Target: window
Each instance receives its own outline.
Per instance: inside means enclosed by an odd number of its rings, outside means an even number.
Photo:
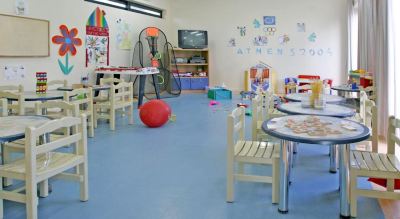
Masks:
[[[400,118],[400,88],[398,84],[400,80],[400,61],[399,63],[400,55],[400,1],[396,0],[390,0],[389,3],[389,16],[388,20],[389,24],[389,88],[388,86],[389,92],[389,115],[394,115],[398,118]]]
[[[155,17],[162,18],[162,10],[136,3],[125,0],[84,0],[90,2],[104,5],[121,9],[134,12],[151,16]]]

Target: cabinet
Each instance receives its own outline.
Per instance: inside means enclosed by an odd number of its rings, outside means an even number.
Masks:
[[[182,90],[205,90],[206,87],[209,86],[209,50],[207,49],[187,49],[175,48],[174,50],[175,56],[175,60],[172,51],[170,51],[170,68],[171,72],[175,74],[179,74],[181,81],[181,86]],[[203,62],[193,57],[202,57],[200,60],[204,60]],[[175,62],[179,72],[175,72]]]

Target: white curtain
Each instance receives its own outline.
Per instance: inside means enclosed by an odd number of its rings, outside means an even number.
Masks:
[[[388,94],[389,102],[388,100],[389,115],[394,115],[398,118],[400,118],[400,0],[389,0],[389,62],[389,67],[388,82],[389,80],[388,88],[389,92]]]
[[[356,0],[348,0],[347,2],[348,16],[348,22],[347,26],[348,36],[347,46],[348,50],[347,67],[348,70],[353,70],[357,69],[358,53],[357,49],[358,47],[358,1]],[[344,72],[345,76],[346,79],[348,75],[348,72]]]
[[[388,95],[389,91],[388,87],[389,83],[388,66],[389,51],[388,44],[388,0],[359,0],[359,11],[358,18],[359,16],[358,43],[358,68],[366,70],[374,74],[374,83],[376,87],[377,95],[376,103],[378,107],[378,131],[381,136],[386,136],[387,128],[387,120],[389,115],[388,104]],[[396,2],[400,0],[392,0]]]

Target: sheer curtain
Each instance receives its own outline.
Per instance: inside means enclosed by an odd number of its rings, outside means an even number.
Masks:
[[[378,109],[378,128],[379,135],[386,136],[387,128],[387,123],[389,114],[388,105],[389,104],[388,100],[389,91],[388,87],[389,83],[388,64],[389,55],[388,28],[388,1],[400,1],[398,0],[359,0],[359,16],[358,25],[359,23],[358,34],[358,68],[366,70],[374,74],[374,83],[377,92],[376,96],[377,98],[376,102]]]
[[[347,69],[350,70],[354,70],[358,68],[357,64],[358,56],[358,50],[357,52],[358,44],[358,1],[356,0],[348,0],[347,2],[348,14],[348,24],[347,28],[348,32],[348,43],[347,41],[348,50]],[[348,72],[344,72],[345,76],[346,79],[348,75]]]
[[[389,110],[389,115],[394,115],[398,118],[400,118],[400,0],[389,0],[389,61],[389,82],[388,86],[389,94],[388,96],[389,102],[388,106]]]

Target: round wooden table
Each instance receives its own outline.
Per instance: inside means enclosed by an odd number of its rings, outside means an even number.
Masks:
[[[360,142],[369,138],[370,134],[369,128],[363,125],[353,121],[334,117],[302,115],[292,115],[272,119],[264,122],[262,126],[263,131],[269,135],[281,139],[280,162],[280,183],[279,212],[284,213],[288,213],[289,179],[289,173],[291,162],[289,155],[292,151],[293,144],[291,142],[321,145],[340,145],[340,154],[339,152],[340,162],[339,168],[340,174],[340,215],[345,217],[350,216],[349,193],[350,144]],[[310,117],[316,119],[326,127],[330,128],[332,134],[324,134],[316,135],[317,127],[316,123],[312,123]],[[304,124],[304,120],[308,124],[307,128],[293,128],[295,124]]]
[[[331,89],[337,91],[339,96],[341,96],[345,98],[359,98],[360,89],[353,89],[348,85],[339,85],[337,86],[332,86]]]
[[[6,117],[0,117],[0,143],[4,144],[3,143],[12,141],[24,138],[25,134],[25,129],[30,126],[37,127],[45,123],[50,120],[49,118],[42,116],[8,116]]]
[[[34,91],[25,91],[23,92],[24,100],[27,101],[39,101],[44,102],[50,100],[56,100],[63,99],[64,95],[63,97],[64,93],[62,91],[50,90],[45,93],[42,94],[38,94]],[[12,98],[7,98],[8,100],[13,101],[18,101],[18,99]]]
[[[342,117],[340,118],[350,117],[354,116],[356,112],[354,109],[339,105],[335,104],[326,104],[326,107],[322,109],[306,108],[302,107],[301,103],[299,102],[288,102],[290,103],[286,103],[278,105],[277,108],[279,111],[292,115],[310,115],[325,116]]]
[[[285,100],[286,99],[289,101],[296,102],[300,102],[304,99],[308,98],[312,95],[308,93],[290,93],[285,96]],[[345,98],[344,98],[340,96],[325,94],[322,95],[326,102],[327,103],[340,103],[345,101]]]
[[[93,86],[89,86],[91,87],[93,91],[108,90],[112,87],[109,85],[91,85]],[[57,90],[62,91],[72,91],[75,89],[71,87],[73,86],[68,86],[66,87],[61,87],[57,88]]]

